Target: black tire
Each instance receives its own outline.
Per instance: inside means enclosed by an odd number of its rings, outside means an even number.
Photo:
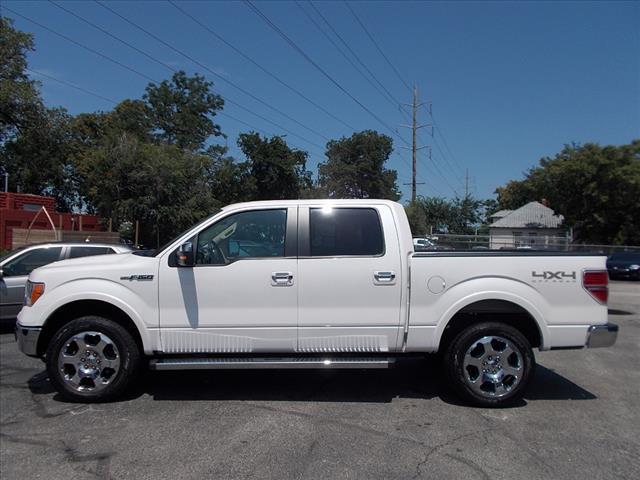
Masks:
[[[124,327],[109,319],[97,316],[83,316],[65,324],[56,332],[49,344],[46,354],[46,365],[49,378],[56,389],[65,399],[76,402],[92,403],[109,401],[123,394],[136,378],[140,370],[142,360],[140,350],[133,337]],[[96,378],[81,378],[79,385],[74,385],[72,379],[76,362],[83,360],[90,363],[84,365],[92,368],[82,370],[83,365],[79,365],[81,373],[90,372],[95,373]],[[66,357],[67,353],[72,353],[77,348],[87,348],[86,352],[91,352],[86,359],[76,352],[74,357]],[[62,366],[62,349],[66,349],[64,359],[69,358],[69,363]],[[107,363],[115,368],[104,367]],[[100,356],[100,347],[104,356]],[[79,343],[86,340],[85,344]]]
[[[520,399],[535,371],[535,358],[530,343],[520,331],[504,323],[492,322],[484,322],[469,326],[457,335],[446,348],[443,358],[447,382],[462,399],[476,406],[489,407],[500,407],[507,406]],[[478,349],[482,350],[484,345],[496,345],[498,351],[504,343],[501,339],[506,340],[509,348],[517,355],[509,354],[507,359],[497,356],[497,365],[482,365],[489,370],[486,375],[473,365],[464,366],[467,361],[487,361],[492,357],[484,358],[491,351],[476,353]],[[502,374],[504,381],[496,383],[484,380],[490,378],[499,378]],[[513,370],[518,369],[517,373],[510,376],[504,373],[509,366]],[[477,369],[477,381],[472,381],[472,377],[476,374]],[[506,369],[499,368],[504,360]],[[492,341],[482,344],[492,337]],[[497,371],[497,376],[491,376]],[[476,350],[470,350],[473,346]]]

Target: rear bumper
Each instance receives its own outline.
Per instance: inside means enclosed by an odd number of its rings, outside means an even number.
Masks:
[[[28,327],[22,326],[18,323],[16,323],[15,332],[15,337],[20,351],[29,356],[36,357],[38,356],[37,351],[38,341],[42,328],[40,327]]]
[[[609,323],[604,325],[593,325],[589,327],[587,337],[587,342],[586,346],[589,348],[608,347],[612,346],[615,342],[617,338],[619,327],[615,324]]]

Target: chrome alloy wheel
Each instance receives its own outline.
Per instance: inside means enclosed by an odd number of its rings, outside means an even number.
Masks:
[[[85,331],[74,334],[65,342],[58,355],[58,367],[62,377],[67,384],[78,392],[96,392],[105,388],[115,379],[120,369],[120,354],[114,342],[106,334],[95,331]]]
[[[477,394],[491,398],[499,398],[504,396],[514,389],[522,379],[524,371],[522,354],[512,342],[502,337],[496,336],[485,336],[473,342],[466,352],[463,363],[463,373],[465,381]]]

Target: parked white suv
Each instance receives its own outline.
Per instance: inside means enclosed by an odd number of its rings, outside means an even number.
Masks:
[[[441,351],[450,384],[465,400],[482,405],[501,405],[521,396],[536,366],[533,347],[541,350],[609,346],[616,340],[617,326],[607,323],[608,279],[603,256],[567,253],[486,251],[478,252],[439,251],[415,254],[409,225],[402,204],[381,200],[308,200],[300,201],[267,201],[231,205],[183,234],[150,256],[134,253],[63,261],[35,270],[30,274],[25,306],[19,314],[16,337],[23,353],[44,358],[52,384],[67,398],[78,401],[102,401],[119,395],[136,378],[147,356],[152,370],[240,368],[385,368],[404,356]]]

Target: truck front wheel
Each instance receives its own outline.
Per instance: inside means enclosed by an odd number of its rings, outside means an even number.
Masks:
[[[494,322],[486,322],[473,325],[461,331],[447,347],[444,359],[447,378],[453,389],[464,399],[476,405],[488,407],[504,406],[522,397],[525,389],[533,374],[535,367],[535,358],[530,343],[520,331],[506,324]]]
[[[61,327],[52,338],[46,353],[46,362],[49,378],[59,393],[68,400],[83,402],[103,402],[119,396],[131,384],[138,372],[140,365],[140,351],[131,334],[122,326],[108,319],[96,316],[84,316],[71,321]]]

